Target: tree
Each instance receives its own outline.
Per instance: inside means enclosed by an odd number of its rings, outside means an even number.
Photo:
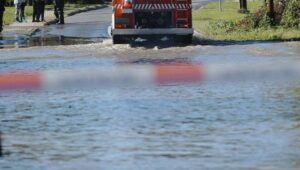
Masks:
[[[249,13],[248,9],[247,8],[247,0],[239,0],[240,4],[240,8],[239,12],[242,13]]]

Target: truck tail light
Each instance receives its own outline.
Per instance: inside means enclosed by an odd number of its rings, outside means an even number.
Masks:
[[[115,28],[119,28],[118,29],[122,28],[126,28],[126,24],[124,24],[116,23],[115,26]]]
[[[124,3],[123,8],[129,9],[127,8],[132,8],[132,0],[125,0]]]
[[[180,24],[180,28],[188,28],[190,26],[187,24]]]
[[[181,28],[189,28],[189,25],[187,21],[182,21],[178,23],[178,27]]]

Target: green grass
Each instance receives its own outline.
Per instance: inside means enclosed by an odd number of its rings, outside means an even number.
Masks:
[[[193,11],[193,25],[195,30],[205,35],[208,39],[221,40],[238,40],[236,41],[245,40],[281,40],[300,39],[300,30],[294,29],[292,28],[288,29],[280,27],[266,28],[262,28],[254,29],[249,31],[241,30],[228,31],[228,27],[226,24],[235,23],[244,18],[247,14],[238,13],[239,7],[239,3],[231,1],[226,1],[222,4],[223,10],[219,12],[219,6],[218,2],[210,3],[204,7],[200,9]],[[262,1],[248,1],[248,8],[250,12],[253,12],[260,8],[262,4]]]
[[[14,22],[15,22],[15,7],[7,7],[5,8],[4,19],[4,25],[8,25]],[[25,9],[25,15],[27,16],[31,16],[33,11],[31,6],[26,6]]]

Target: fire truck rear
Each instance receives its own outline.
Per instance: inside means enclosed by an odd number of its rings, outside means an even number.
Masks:
[[[126,38],[133,38],[141,36],[149,36],[159,35],[163,36],[168,35],[174,35],[176,39],[184,43],[191,43],[193,35],[192,20],[192,16],[191,11],[192,9],[191,0],[113,0],[112,28],[111,32],[113,41],[114,44],[123,43]]]

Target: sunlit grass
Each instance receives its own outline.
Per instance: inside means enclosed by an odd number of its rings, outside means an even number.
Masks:
[[[4,19],[4,24],[7,25],[11,24],[11,23],[15,22],[16,19],[15,14],[15,7],[7,7],[5,8]],[[33,11],[32,8],[32,6],[26,6],[25,9],[25,15],[27,16],[31,16]]]
[[[277,40],[284,39],[282,40],[296,39],[300,39],[300,30],[295,29],[291,28],[288,29],[280,27],[254,29],[249,31],[241,30],[228,31],[227,29],[222,27],[214,26],[215,23],[230,22],[235,23],[244,18],[247,14],[238,13],[239,7],[239,3],[232,1],[227,1],[222,4],[222,11],[219,10],[219,3],[217,2],[210,3],[204,7],[200,9],[193,11],[193,26],[195,30],[205,35],[208,39],[225,40]],[[250,12],[253,12],[260,8],[262,4],[262,1],[248,1],[248,8]]]

